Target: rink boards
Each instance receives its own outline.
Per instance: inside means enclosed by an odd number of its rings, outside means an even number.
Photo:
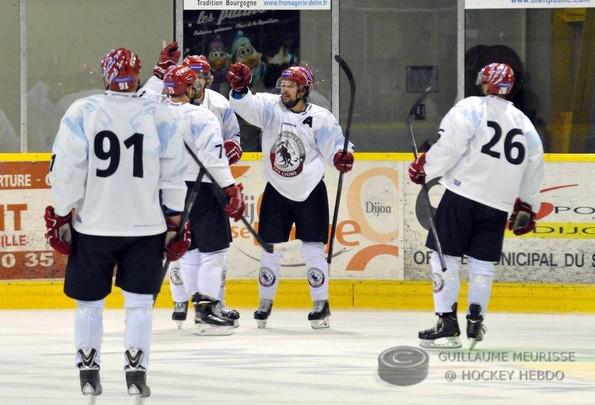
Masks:
[[[426,223],[418,186],[408,181],[407,170],[412,154],[358,153],[353,171],[345,176],[331,272],[331,298],[336,308],[426,309],[431,307],[431,287],[429,279],[428,251],[425,247]],[[534,233],[519,238],[507,233],[501,261],[497,267],[492,306],[494,310],[595,312],[595,269],[595,186],[591,176],[595,161],[595,155],[557,155],[547,155],[538,225]],[[51,199],[46,177],[50,154],[0,154],[0,308],[26,308],[35,302],[42,307],[62,307],[72,305],[62,296],[60,279],[63,275],[64,257],[52,252],[44,240],[43,210]],[[228,302],[249,307],[256,305],[259,249],[244,226],[232,223],[234,242],[230,250],[228,269]],[[258,208],[265,183],[259,154],[245,153],[242,161],[233,167],[234,177],[243,183],[246,197],[246,218],[254,227],[258,228]],[[276,304],[286,307],[309,306],[305,269],[299,251],[289,251],[283,261],[283,281]],[[334,206],[338,176],[334,169],[328,168],[325,178],[331,211]],[[436,182],[430,182],[430,194],[433,205],[437,204],[443,190]],[[159,305],[169,305],[169,292],[163,291]],[[461,278],[467,278],[464,261]],[[114,294],[113,305],[117,305],[119,294]]]

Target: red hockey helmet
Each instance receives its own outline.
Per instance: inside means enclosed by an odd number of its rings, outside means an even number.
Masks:
[[[183,65],[187,66],[198,74],[206,78],[210,76],[211,67],[206,57],[202,55],[190,55],[185,57],[183,61]]]
[[[289,80],[287,81],[292,81],[298,85],[299,89],[304,91],[304,96],[308,96],[314,84],[314,77],[312,72],[309,67],[305,66],[292,66],[282,71],[282,72],[277,82],[277,88],[280,88],[282,81]]]
[[[479,71],[476,82],[477,85],[487,84],[487,94],[502,95],[508,95],[511,91],[515,83],[515,75],[510,65],[503,63],[492,63],[485,66]]]
[[[125,48],[117,48],[109,51],[100,62],[100,65],[107,88],[114,91],[128,91],[133,88],[138,82],[141,66],[141,59],[132,51]]]
[[[180,65],[169,70],[164,77],[163,83],[168,95],[173,96],[179,96],[185,94],[187,89],[195,84],[198,75],[191,69],[188,66]]]

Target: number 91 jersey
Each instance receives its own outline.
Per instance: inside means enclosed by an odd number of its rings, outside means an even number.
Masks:
[[[177,134],[173,116],[164,105],[137,97],[133,94],[108,91],[104,94],[84,98],[74,102],[64,115],[54,142],[52,160],[50,164],[50,179],[56,214],[65,215],[74,208],[73,226],[80,233],[102,236],[142,236],[160,234],[166,229],[159,199],[159,191],[162,191],[163,204],[172,210],[183,211],[186,188],[184,177],[186,166],[185,153],[181,136]]]
[[[543,150],[541,140],[530,120],[510,102],[494,95],[483,97],[469,97],[456,104],[441,121],[439,132],[440,138],[427,154],[424,168],[428,179],[442,176],[441,183],[448,189],[455,193],[499,210],[510,212],[517,197],[530,204],[536,212],[539,208],[539,190],[543,177]]]

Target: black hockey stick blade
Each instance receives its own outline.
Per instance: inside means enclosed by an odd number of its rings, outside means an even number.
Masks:
[[[346,126],[344,135],[345,139],[343,150],[344,154],[347,150],[350,138],[350,134],[352,123],[353,114],[356,88],[355,80],[351,70],[347,64],[339,55],[335,55],[334,57],[337,62],[345,73],[349,83],[350,89],[350,101],[349,106]]]
[[[428,86],[424,91],[421,96],[417,99],[411,107],[407,116],[406,120],[408,125],[411,138],[414,157],[416,160],[418,157],[418,149],[416,141],[413,130],[413,122],[415,117],[415,113],[419,106],[424,100],[428,94],[432,91],[432,87]]]
[[[339,55],[335,55],[335,59],[345,73],[349,82],[350,88],[350,100],[346,126],[345,129],[344,138],[343,153],[346,153],[348,148],[353,115],[356,87],[355,81],[351,70],[347,64]],[[329,243],[327,259],[327,262],[330,266],[333,256],[333,250],[340,202],[343,180],[343,173],[341,172],[339,176],[332,223],[331,228],[331,234],[329,239]]]

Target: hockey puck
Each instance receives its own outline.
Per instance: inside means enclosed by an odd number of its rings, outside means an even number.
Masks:
[[[427,377],[429,370],[429,356],[425,351],[415,347],[407,346],[397,346],[385,350],[378,356],[378,374],[381,379],[393,385],[406,386],[417,384],[422,381]]]

